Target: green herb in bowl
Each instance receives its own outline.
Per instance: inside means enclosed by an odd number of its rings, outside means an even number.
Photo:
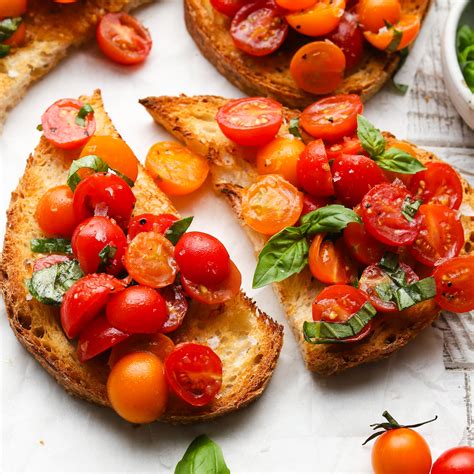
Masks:
[[[474,29],[467,25],[463,25],[458,29],[457,36],[456,45],[459,63],[466,82],[471,91],[474,93]]]

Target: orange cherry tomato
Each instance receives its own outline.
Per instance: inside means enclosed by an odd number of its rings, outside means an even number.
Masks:
[[[9,38],[8,39],[3,41],[4,44],[10,46],[14,47],[18,47],[22,46],[25,42],[26,38],[26,25],[23,21],[18,27],[14,34]]]
[[[313,6],[317,1],[318,0],[275,0],[276,4],[282,8],[293,11],[301,10],[309,8]]]
[[[174,142],[159,142],[152,146],[146,158],[145,167],[162,191],[171,196],[180,196],[189,194],[198,189],[205,181],[209,172],[209,166],[206,158],[199,156],[184,146]]]
[[[387,24],[393,25],[399,21],[402,13],[400,0],[362,0],[358,3],[356,11],[358,15],[358,19],[360,24],[364,30],[376,33]]]
[[[112,369],[107,382],[107,390],[109,399],[114,410],[126,420],[132,423],[150,423],[161,417],[165,410],[168,396],[168,390],[162,361],[155,355],[149,352],[135,352],[125,356],[116,363]]]
[[[345,0],[318,0],[314,5],[304,10],[288,14],[286,18],[290,26],[300,33],[309,36],[323,36],[329,33],[337,27],[344,12],[346,4]]]
[[[315,94],[327,94],[332,92],[339,86],[343,79],[346,63],[346,59],[343,50],[330,41],[317,41],[307,44],[298,50],[293,57],[290,66],[290,72],[298,87],[307,92]]]
[[[298,185],[297,173],[296,169],[299,156],[305,149],[304,143],[300,140],[294,137],[278,137],[258,150],[256,162],[258,172],[261,174],[276,174],[280,175],[292,184],[296,186]]]
[[[258,181],[247,189],[244,194],[242,201],[242,211],[245,222],[254,230],[266,235],[272,235],[280,231],[286,227],[296,223],[301,214],[303,206],[303,194],[298,191],[298,189],[279,175],[272,174],[260,177]]]
[[[27,0],[0,0],[0,18],[13,17],[17,17],[21,16],[26,13],[27,9]]]
[[[80,157],[90,155],[94,155],[98,156],[109,165],[111,169],[124,175],[135,183],[138,173],[138,162],[136,157],[130,147],[122,139],[109,136],[93,136],[84,147],[81,152]]]

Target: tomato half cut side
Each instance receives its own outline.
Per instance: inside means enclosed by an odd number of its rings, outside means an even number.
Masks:
[[[168,312],[168,318],[165,322],[161,330],[162,333],[167,334],[176,330],[181,326],[188,311],[189,307],[185,292],[180,285],[172,285],[161,289],[160,292],[165,300]]]
[[[169,386],[176,395],[184,401],[192,406],[201,407],[209,404],[215,397],[221,388],[222,382],[222,363],[218,355],[210,348],[201,344],[189,343],[184,343],[176,346],[175,350],[166,358],[164,366],[165,376]]]
[[[329,160],[334,160],[341,157],[343,155],[365,155],[366,153],[361,144],[360,139],[355,135],[350,136],[346,136],[341,140],[332,143],[326,144],[326,152]]]

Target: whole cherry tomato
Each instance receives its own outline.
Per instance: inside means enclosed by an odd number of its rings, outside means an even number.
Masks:
[[[469,446],[460,446],[448,450],[441,455],[435,462],[432,467],[431,474],[472,474],[474,471],[474,448]]]
[[[145,213],[133,217],[129,223],[128,232],[128,236],[131,240],[138,234],[142,232],[149,232],[153,231],[164,235],[171,225],[179,220],[177,217],[171,214],[161,214],[157,215]]]

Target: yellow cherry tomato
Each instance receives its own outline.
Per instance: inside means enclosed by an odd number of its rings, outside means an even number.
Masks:
[[[399,21],[402,13],[400,1],[398,0],[361,0],[358,4],[356,9],[358,17],[358,21],[364,30],[376,33],[387,24],[393,25]]]

